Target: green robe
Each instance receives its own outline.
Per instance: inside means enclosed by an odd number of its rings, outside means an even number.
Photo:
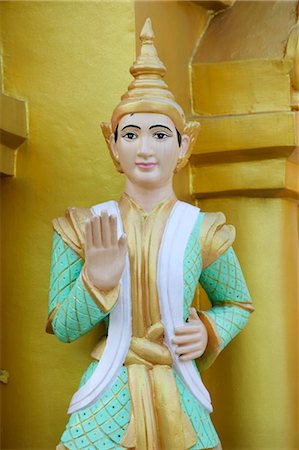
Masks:
[[[200,372],[209,366],[221,351],[246,325],[252,308],[250,307],[251,299],[237,258],[231,246],[215,260],[203,269],[203,254],[208,261],[207,249],[201,248],[204,244],[200,238],[204,212],[200,214],[191,234],[185,251],[184,262],[184,319],[187,320],[197,285],[199,281],[211,301],[212,308],[199,314],[209,331],[209,343],[204,355],[197,361]],[[63,342],[71,342],[83,335],[103,320],[109,321],[109,312],[103,312],[86,290],[80,275],[85,260],[55,231],[54,235],[49,300],[49,312],[51,319],[51,327],[56,336]],[[110,388],[91,406],[72,414],[60,441],[67,449],[122,449],[120,443],[130,421],[131,405],[128,385],[127,368],[123,366]],[[191,422],[198,436],[197,442],[192,448],[193,450],[213,448],[217,446],[219,440],[208,413],[190,393],[178,375],[174,373],[183,410]],[[93,361],[87,369],[80,382],[80,387],[86,382],[96,368],[98,361]]]

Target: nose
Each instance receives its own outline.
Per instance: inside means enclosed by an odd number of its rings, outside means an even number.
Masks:
[[[153,151],[152,146],[149,139],[145,136],[143,136],[140,140],[140,145],[138,149],[137,155],[141,157],[147,158],[151,156],[153,156],[154,152]]]

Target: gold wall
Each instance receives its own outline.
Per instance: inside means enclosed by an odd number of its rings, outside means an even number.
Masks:
[[[198,62],[207,54],[217,64],[232,50],[236,56],[242,24],[236,15],[239,9],[245,24],[247,15],[242,5],[229,13],[234,27],[231,38],[220,28],[223,21],[220,13],[207,31],[202,49],[198,44],[211,19],[211,12],[192,1],[126,1],[68,2],[18,1],[0,2],[4,84],[5,94],[28,101],[29,117],[29,136],[18,152],[16,177],[1,177],[2,351],[2,368],[10,372],[9,384],[0,386],[2,401],[2,449],[50,450],[55,448],[67,420],[67,407],[81,375],[90,361],[89,353],[96,339],[96,330],[69,346],[44,332],[47,307],[52,233],[51,218],[62,214],[68,205],[86,206],[110,199],[117,199],[124,188],[123,177],[115,171],[99,129],[99,122],[109,120],[113,108],[130,82],[129,68],[135,56],[136,38],[146,17],[152,18],[159,55],[169,70],[165,79],[188,115],[193,113],[194,95],[205,89],[200,79],[203,72],[196,72],[192,82],[190,61]],[[262,175],[264,161],[247,165],[244,161],[253,148],[258,154],[260,142],[264,144],[263,157],[273,158],[277,147],[282,151],[281,158],[294,146],[291,119],[278,113],[278,119],[263,113],[264,121],[255,123],[240,108],[253,100],[235,103],[237,118],[222,110],[228,117],[202,117],[202,139],[196,150],[196,159],[207,152],[205,163],[214,175],[209,182],[214,187],[213,198],[208,184],[198,187],[207,172],[206,166],[194,165],[195,195],[202,210],[224,212],[237,229],[236,250],[242,265],[256,308],[248,327],[224,352],[204,377],[212,394],[215,411],[212,417],[226,450],[297,450],[298,408],[297,354],[298,348],[298,221],[296,202],[287,198],[266,198],[260,190],[256,199],[248,181],[247,192],[242,183],[247,176],[271,182],[272,171]],[[190,199],[191,176],[186,168],[174,181],[179,198]],[[206,96],[208,109],[214,105],[227,108],[228,103],[219,97],[224,92],[217,76],[211,72],[215,85],[214,96]],[[244,81],[243,95],[251,97],[248,86],[257,86],[253,63],[240,62],[241,72],[253,74],[253,83]],[[233,161],[242,164],[242,176],[236,177],[236,164],[221,177],[222,163]],[[283,54],[276,35],[272,47],[258,57],[275,58],[274,49]],[[246,55],[257,56],[254,48],[245,39]],[[222,150],[228,150],[227,143],[235,145],[234,155],[226,153],[219,159]],[[213,25],[219,35],[217,49],[213,45]],[[255,9],[256,20],[266,13],[262,1],[259,14]],[[232,192],[218,194],[219,186],[230,187]],[[289,111],[285,95],[280,103]],[[278,96],[270,92],[269,96],[277,101]],[[267,74],[273,72],[267,61]],[[241,177],[241,190],[235,191]],[[233,48],[228,50],[226,38]],[[229,85],[225,94],[230,96]],[[214,48],[214,58],[209,50]]]

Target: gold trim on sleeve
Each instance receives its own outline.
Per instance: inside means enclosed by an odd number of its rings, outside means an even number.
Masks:
[[[97,306],[101,308],[104,313],[108,313],[112,308],[115,304],[118,298],[120,289],[120,285],[118,285],[112,289],[108,291],[102,291],[95,287],[88,277],[86,271],[86,266],[84,266],[81,275],[82,281],[86,290],[91,297],[94,301]]]
[[[205,326],[207,330],[208,334],[208,344],[204,353],[201,357],[196,360],[196,363],[199,371],[201,372],[205,370],[210,367],[220,353],[221,351],[221,339],[218,333],[217,328],[215,322],[203,311],[198,312],[199,317]]]
[[[234,306],[247,311],[250,313],[254,312],[255,310],[255,309],[252,305],[252,303],[246,302],[238,302],[231,300],[225,300],[227,301],[214,302],[213,306],[229,306],[234,307]]]
[[[57,312],[59,308],[59,305],[56,305],[54,309],[51,312],[48,317],[46,325],[46,332],[50,334],[55,334],[52,325],[52,321]]]

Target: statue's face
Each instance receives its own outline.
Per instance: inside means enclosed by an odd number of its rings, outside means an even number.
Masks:
[[[168,116],[162,114],[150,113],[135,113],[123,116],[118,125],[118,134],[116,142],[113,135],[111,138],[111,145],[114,153],[119,159],[122,170],[132,183],[146,187],[159,187],[164,185],[171,179],[179,157],[184,155],[189,145],[189,137],[183,134],[181,144],[179,147],[177,132],[174,124]]]

